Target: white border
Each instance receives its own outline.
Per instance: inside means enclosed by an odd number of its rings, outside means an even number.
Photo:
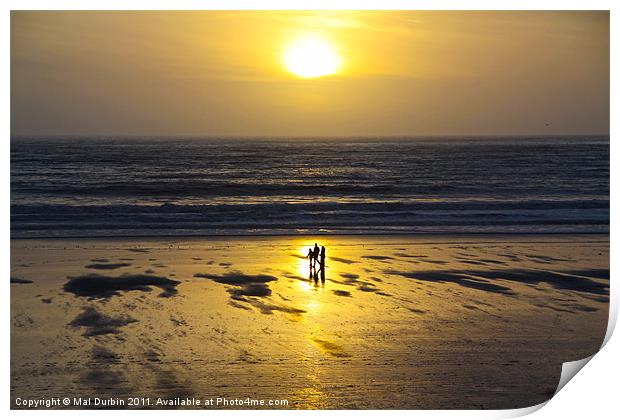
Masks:
[[[5,338],[2,348],[4,388],[3,406],[8,412],[10,395],[9,368],[10,348],[9,344],[10,268],[10,208],[9,204],[10,184],[9,166],[10,162],[10,66],[10,10],[142,10],[231,10],[248,9],[273,10],[497,10],[611,10],[611,140],[616,132],[618,85],[613,75],[620,74],[618,63],[618,6],[614,7],[618,2],[599,0],[582,1],[574,0],[503,0],[495,1],[471,0],[467,1],[441,0],[297,0],[293,1],[269,0],[100,0],[81,1],[73,0],[51,1],[37,0],[3,1],[5,12],[2,16],[3,54],[2,78],[5,87],[2,101],[4,142],[1,147],[4,166],[2,173],[2,193],[7,198],[2,208],[2,258],[5,275],[2,331]],[[617,412],[617,384],[619,344],[617,338],[612,337],[606,346],[583,370],[578,380],[572,381],[548,403],[546,408],[533,415],[539,418],[559,417],[572,419],[595,418],[612,418]],[[477,411],[357,411],[354,416],[387,416],[397,418],[450,418],[469,419],[513,417],[528,414],[542,406],[516,410]],[[113,414],[106,411],[15,411],[8,413],[17,418],[43,417],[48,418],[80,418],[84,416],[103,418]],[[619,173],[611,165],[611,272],[614,279],[616,257],[618,253],[614,238],[617,232],[615,218],[618,213],[614,198]],[[226,419],[249,415],[260,418],[288,419],[293,413],[285,411],[218,411],[205,414]],[[204,412],[198,410],[179,412],[143,410],[129,415],[133,416],[167,419],[176,414],[187,416],[205,416]],[[618,309],[618,293],[612,285],[608,339],[616,321]],[[296,417],[308,418],[340,416],[341,411],[305,411],[294,413]],[[617,161],[617,152],[612,139],[611,162]],[[127,414],[114,412],[114,416]]]

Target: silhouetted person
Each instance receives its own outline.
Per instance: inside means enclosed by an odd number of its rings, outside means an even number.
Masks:
[[[320,255],[320,263],[321,281],[324,282],[325,280],[325,265],[326,253],[326,249],[323,245],[321,248]]]
[[[310,248],[309,247],[307,257],[309,260],[309,267],[311,268],[313,267],[313,263],[315,258],[314,257],[314,253],[312,249]]]
[[[320,251],[317,243],[315,243],[314,250],[314,256],[315,262],[318,261]]]

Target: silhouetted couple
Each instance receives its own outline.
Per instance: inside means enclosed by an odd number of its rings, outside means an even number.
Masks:
[[[309,259],[310,277],[311,279],[314,278],[315,282],[318,281],[318,276],[320,272],[321,280],[323,283],[325,280],[325,266],[326,250],[323,245],[319,250],[319,246],[316,242],[313,250],[311,247],[308,251],[307,258]],[[317,271],[316,265],[317,261],[319,264],[319,268]]]

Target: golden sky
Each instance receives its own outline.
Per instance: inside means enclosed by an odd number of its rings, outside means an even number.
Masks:
[[[283,12],[272,11],[56,12],[11,12],[11,123],[13,135],[80,135],[335,136],[559,134],[609,133],[609,14],[605,12],[468,12],[367,11]],[[304,78],[288,70],[286,56],[303,39],[319,39],[337,59],[337,72],[320,77]],[[293,60],[305,59],[298,47]]]

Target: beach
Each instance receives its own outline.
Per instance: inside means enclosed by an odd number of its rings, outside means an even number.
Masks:
[[[150,408],[247,408],[242,406],[181,406],[181,399],[244,398],[287,402],[266,408],[311,409],[440,409],[501,409],[527,407],[548,400],[556,390],[563,362],[581,359],[598,351],[607,328],[609,283],[609,236],[605,234],[399,235],[258,236],[115,238],[15,239],[11,241],[11,401],[43,397],[148,398]],[[310,279],[306,251],[316,242],[327,247],[325,281]],[[158,398],[170,402],[163,406],[153,405]]]

